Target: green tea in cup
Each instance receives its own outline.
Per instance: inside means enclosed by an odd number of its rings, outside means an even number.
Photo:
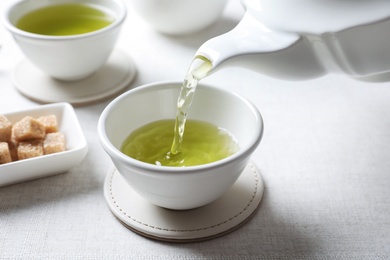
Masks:
[[[210,163],[223,159],[237,152],[239,148],[235,139],[228,131],[208,122],[195,120],[187,120],[186,125],[186,131],[182,143],[180,153],[176,154],[171,153],[171,147],[174,136],[174,130],[175,120],[159,120],[145,125],[137,129],[130,134],[123,143],[120,150],[125,154],[137,160],[152,164],[166,166],[192,166]]]
[[[67,3],[65,4],[56,4],[44,7],[31,11],[20,18],[16,23],[16,27],[20,29],[31,33],[44,35],[57,36],[65,36],[81,34],[92,32],[98,30],[107,26],[114,22],[115,18],[108,13],[90,5],[75,3]]]

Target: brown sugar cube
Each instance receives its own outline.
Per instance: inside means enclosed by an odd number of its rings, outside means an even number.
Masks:
[[[12,128],[12,124],[5,116],[1,115],[0,116],[0,142],[6,142],[10,140],[11,138]]]
[[[12,133],[10,141],[8,142],[10,146],[11,142],[13,145],[17,147],[19,143],[20,142],[16,140],[13,134]]]
[[[12,134],[14,139],[18,141],[23,141],[31,139],[43,139],[45,135],[45,128],[42,123],[30,116],[27,116],[13,125],[12,130]]]
[[[7,142],[0,142],[0,164],[2,164],[12,162],[11,156],[10,154],[9,147]]]
[[[19,160],[21,160],[35,157],[44,155],[43,148],[43,144],[42,140],[28,140],[30,141],[26,141],[20,142],[17,148],[17,152]]]
[[[42,116],[36,119],[44,125],[46,134],[48,133],[57,132],[58,132],[58,126],[57,119],[55,115],[50,115],[46,116]]]
[[[17,161],[18,159],[17,149],[18,143],[17,141],[10,139],[12,140],[8,142],[9,149],[12,161]]]
[[[49,154],[65,151],[65,138],[64,134],[60,132],[55,132],[57,133],[50,133],[46,135],[44,140],[43,142],[44,154]]]

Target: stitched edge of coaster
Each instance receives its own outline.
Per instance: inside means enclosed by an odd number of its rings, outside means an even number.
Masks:
[[[113,193],[112,188],[112,182],[114,174],[117,170],[115,169],[112,171],[109,182],[109,192],[111,200],[118,209],[125,217],[138,224],[154,229],[163,231],[174,232],[195,232],[202,231],[218,227],[227,223],[233,220],[242,214],[250,207],[254,200],[258,191],[259,180],[259,176],[253,164],[252,163],[249,165],[252,171],[254,177],[255,185],[253,191],[252,196],[246,206],[239,212],[233,216],[219,223],[209,226],[201,228],[191,229],[177,229],[165,228],[152,225],[141,221],[133,217],[125,212],[117,202]],[[127,225],[126,223],[123,224]]]

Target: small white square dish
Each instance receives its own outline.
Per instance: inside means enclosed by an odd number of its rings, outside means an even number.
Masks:
[[[67,172],[75,166],[81,163],[87,154],[88,146],[73,107],[68,103],[53,103],[55,104],[42,105],[35,108],[8,113],[0,113],[8,118],[9,121],[14,124],[26,116],[37,118],[41,116],[52,115],[56,115],[58,126],[58,130],[64,134],[66,143],[66,149],[65,151],[7,163],[0,165],[0,187],[20,182],[48,176]]]

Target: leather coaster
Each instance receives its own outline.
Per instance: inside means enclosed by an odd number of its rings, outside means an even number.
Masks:
[[[264,188],[264,184],[259,171],[253,163],[249,163],[233,186],[223,195],[212,203],[195,209],[187,210],[171,210],[156,206],[148,202],[135,192],[126,182],[116,168],[110,169],[106,177],[104,187],[104,193],[108,206],[116,218],[124,225],[131,230],[143,236],[157,240],[173,242],[190,242],[208,240],[228,233],[236,229],[241,226],[254,215],[259,205],[263,195]]]
[[[131,81],[136,77],[136,68],[134,63],[130,57],[122,51],[118,50],[114,50],[104,65],[97,71],[87,78],[76,81],[68,81],[70,82],[56,80],[47,75],[40,70],[27,59],[23,59],[15,68],[12,76],[13,84],[19,92],[28,98],[41,103],[46,103],[67,102],[76,105],[84,105],[99,101],[112,96],[127,87]]]

